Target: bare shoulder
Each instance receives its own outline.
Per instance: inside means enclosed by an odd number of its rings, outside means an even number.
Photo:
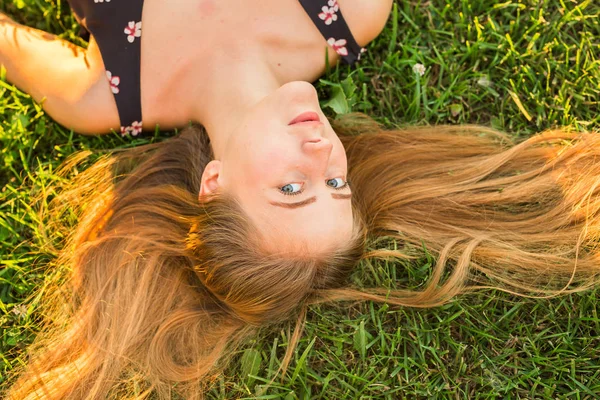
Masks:
[[[381,32],[386,24],[392,8],[393,0],[338,0],[339,5],[343,13],[344,18],[352,32],[355,39],[362,47],[377,37]]]

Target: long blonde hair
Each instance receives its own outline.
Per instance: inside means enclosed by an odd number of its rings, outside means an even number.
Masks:
[[[530,296],[548,296],[587,289],[597,283],[600,269],[596,244],[599,226],[600,140],[596,135],[555,131],[543,133],[514,146],[504,134],[487,128],[471,126],[423,128],[386,131],[365,116],[350,116],[335,123],[347,151],[354,197],[355,231],[353,241],[329,256],[280,256],[263,251],[256,231],[235,200],[222,193],[207,203],[198,202],[200,176],[212,153],[206,133],[200,128],[190,128],[172,140],[106,156],[75,178],[54,202],[62,212],[54,214],[54,221],[65,221],[67,212],[73,212],[78,223],[56,261],[56,274],[44,289],[44,312],[48,321],[29,353],[29,363],[9,392],[8,399],[60,399],[172,397],[176,393],[187,398],[201,398],[207,383],[222,369],[232,351],[259,327],[303,314],[308,304],[336,300],[373,300],[414,307],[429,307],[443,304],[461,292],[490,287]],[[422,290],[359,289],[348,286],[347,277],[361,258],[414,258],[424,247],[438,258],[427,284]],[[368,244],[382,236],[398,242],[401,250],[380,249]],[[64,168],[71,171],[86,155],[74,157]],[[301,329],[297,328],[283,364],[287,362]]]

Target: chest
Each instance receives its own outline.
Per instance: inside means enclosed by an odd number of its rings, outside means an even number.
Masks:
[[[325,40],[298,0],[262,0],[258,1],[234,0],[145,0],[143,13],[144,33],[144,52],[150,57],[160,54],[162,59],[179,60],[184,56],[192,58],[210,56],[212,51],[226,52],[231,55],[233,61],[250,49],[264,48],[265,52],[255,56],[274,55],[289,56],[290,50],[297,52],[313,48],[321,53]]]
[[[257,63],[267,63],[280,82],[298,80],[315,81],[325,70],[326,41],[298,0],[262,0],[258,1],[232,0],[145,0],[143,15],[142,65],[141,72],[143,89],[146,94],[146,105],[163,104],[166,97],[186,98],[190,86],[201,90],[202,82],[214,76],[214,70],[207,70],[203,67],[214,60],[251,66]],[[336,61],[336,54],[331,52],[329,61],[332,66]]]

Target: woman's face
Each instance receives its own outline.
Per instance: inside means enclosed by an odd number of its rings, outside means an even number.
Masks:
[[[234,196],[262,234],[270,251],[322,252],[337,248],[348,242],[352,234],[353,221],[350,197],[352,192],[347,184],[347,161],[344,148],[320,108],[316,92],[311,84],[304,82],[292,82],[281,87],[251,108],[230,136],[216,162],[218,174],[216,179],[219,189]]]

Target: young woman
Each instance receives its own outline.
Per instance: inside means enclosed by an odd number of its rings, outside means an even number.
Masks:
[[[322,220],[310,230],[294,230],[289,238],[311,236],[311,247],[329,248],[348,238],[351,230],[350,191],[346,183],[347,166],[342,146],[319,107],[314,87],[304,81],[314,81],[324,72],[327,62],[332,64],[343,58],[350,64],[360,58],[361,49],[383,29],[391,8],[391,0],[301,1],[271,1],[261,2],[204,0],[199,2],[160,0],[118,2],[79,0],[71,2],[74,12],[92,35],[88,49],[79,48],[46,33],[15,24],[5,17],[0,26],[0,63],[7,67],[7,79],[32,95],[56,121],[81,133],[106,133],[113,129],[127,135],[136,135],[144,129],[183,127],[191,121],[200,122],[209,133],[216,160],[206,168],[200,195],[204,196],[220,187],[235,195],[245,194],[244,208],[268,236],[278,237],[279,231],[272,226],[283,218],[293,225],[302,220]],[[300,206],[316,199],[311,207]]]
[[[497,287],[517,293],[547,295],[585,289],[597,283],[599,268],[596,242],[599,222],[600,147],[595,135],[548,132],[514,146],[500,133],[479,126],[385,131],[364,116],[348,117],[332,127],[320,111],[314,89],[305,82],[264,81],[258,86],[252,68],[235,70],[236,74],[203,84],[215,99],[197,92],[191,97],[217,114],[197,119],[209,129],[189,128],[178,137],[157,145],[136,148],[106,157],[79,175],[54,203],[79,216],[79,223],[61,254],[57,287],[47,287],[46,314],[50,322],[30,352],[29,363],[8,394],[11,399],[183,397],[198,398],[235,347],[261,326],[301,316],[310,303],[349,299],[368,299],[415,307],[439,306],[459,293],[483,287]],[[359,259],[371,257],[411,257],[424,248],[438,257],[427,285],[419,290],[359,290],[348,287],[347,277]],[[367,250],[368,239],[393,238],[401,250]],[[241,35],[233,46],[240,46],[239,66],[255,60],[242,52],[252,48],[253,37]],[[145,127],[147,119],[144,85],[144,50],[142,46],[142,113]],[[277,62],[264,64],[261,75],[277,74]],[[155,74],[168,80],[180,70],[174,69]],[[135,19],[125,38],[138,38]],[[174,35],[165,53],[180,45]],[[222,65],[213,58],[208,62],[214,71]],[[160,56],[178,66],[176,56]],[[124,133],[135,133],[134,125],[125,125]],[[121,126],[116,120],[100,130]],[[326,11],[323,21],[337,22]],[[150,117],[150,124],[169,122]],[[319,38],[318,52],[322,54],[323,38]],[[248,18],[228,22],[248,23]],[[98,85],[110,89],[101,78]],[[198,62],[197,69],[210,68]]]

